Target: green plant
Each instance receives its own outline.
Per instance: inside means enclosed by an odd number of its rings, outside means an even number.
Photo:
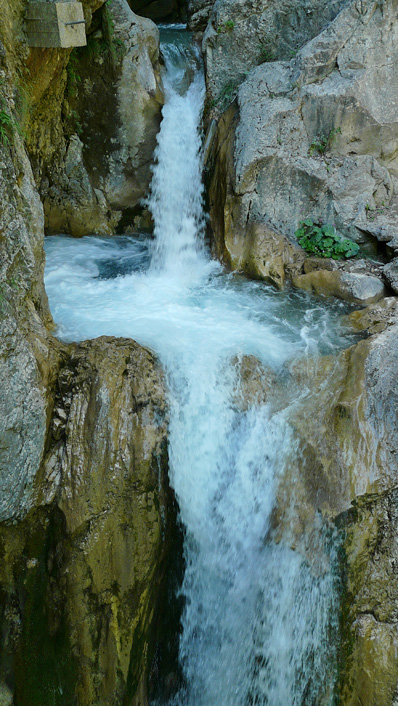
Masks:
[[[234,31],[233,30],[235,26],[235,25],[234,21],[230,20],[227,21],[218,26],[217,30],[217,34]]]
[[[315,151],[322,155],[330,148],[336,135],[342,133],[341,127],[331,129],[328,135],[318,136],[312,140],[309,150],[310,155]]]
[[[260,65],[261,63],[272,62],[276,60],[276,56],[275,52],[271,46],[267,44],[260,44],[259,47],[260,52],[259,55],[259,61]]]
[[[210,107],[218,107],[223,112],[233,100],[236,94],[240,82],[230,81],[224,85],[217,97],[210,102]]]
[[[76,50],[73,50],[70,55],[69,61],[66,69],[68,81],[67,82],[67,95],[71,97],[75,97],[77,93],[78,86],[81,82],[81,77],[77,71],[78,57]]]
[[[8,113],[4,110],[0,110],[0,141],[3,146],[9,146],[13,136],[15,129],[15,123],[13,117]]]
[[[329,224],[315,223],[311,219],[307,219],[299,223],[299,227],[295,234],[300,245],[305,251],[313,255],[325,258],[331,258],[337,260],[353,257],[357,255],[359,251],[359,245],[350,240],[342,238],[336,231],[334,226]]]
[[[126,49],[122,40],[115,36],[115,24],[109,8],[111,4],[111,0],[108,0],[104,6],[102,18],[102,29],[107,47],[109,53],[113,64],[114,65],[118,64],[125,54]]]

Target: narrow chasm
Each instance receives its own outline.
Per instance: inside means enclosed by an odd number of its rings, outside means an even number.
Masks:
[[[332,359],[353,342],[353,334],[341,324],[341,315],[350,311],[347,304],[312,299],[305,293],[275,290],[272,286],[229,273],[209,255],[205,243],[206,220],[203,208],[201,125],[205,88],[200,54],[185,29],[162,29],[164,105],[147,205],[154,223],[154,236],[86,237],[80,240],[59,236],[46,239],[46,287],[58,335],[64,342],[108,336],[131,338],[155,352],[164,369],[167,389],[169,474],[184,532],[184,571],[179,559],[168,583],[166,603],[158,618],[168,637],[159,640],[149,674],[150,704],[220,705],[268,703],[278,706],[334,702],[337,684],[338,606],[339,602],[338,533],[313,503],[311,478],[302,482],[303,468],[310,477],[311,452],[297,421],[310,413],[306,406],[312,376],[323,376],[322,361]],[[131,699],[139,687],[138,673],[133,676],[135,645],[128,682]]]

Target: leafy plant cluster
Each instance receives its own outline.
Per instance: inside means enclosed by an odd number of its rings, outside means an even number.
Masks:
[[[234,21],[230,20],[227,21],[218,26],[217,30],[217,34],[220,34],[233,31],[235,25]]]
[[[341,127],[331,129],[327,135],[318,136],[313,139],[310,146],[309,151],[310,156],[314,152],[318,152],[318,154],[323,155],[331,146],[337,134],[341,134]]]
[[[0,142],[4,147],[8,147],[12,143],[15,132],[19,132],[19,127],[17,122],[13,116],[7,109],[6,101],[4,96],[0,94]],[[0,87],[4,84],[3,80],[0,81]]]
[[[336,231],[334,226],[329,224],[314,223],[311,219],[307,219],[299,223],[299,227],[295,234],[300,245],[305,251],[313,255],[324,258],[330,258],[337,260],[353,257],[357,255],[359,251],[359,245],[349,239],[342,238]]]

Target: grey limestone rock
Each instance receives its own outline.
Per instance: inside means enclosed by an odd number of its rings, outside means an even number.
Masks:
[[[227,83],[238,84],[243,81],[248,71],[262,62],[279,59],[288,60],[309,40],[321,32],[345,4],[348,0],[313,0],[310,4],[305,0],[278,0],[271,2],[264,0],[216,0],[211,9],[210,19],[203,38],[203,46],[206,64],[207,84],[211,97],[216,99]],[[191,16],[190,23],[193,28],[202,27],[210,5],[196,2],[188,4],[188,11]]]
[[[234,242],[245,238],[247,223],[260,221],[292,239],[299,223],[304,217],[333,224],[342,235],[372,248],[372,238],[378,237],[385,242],[392,239],[397,231],[386,225],[389,213],[393,214],[398,158],[398,88],[393,67],[398,61],[398,8],[395,0],[388,0],[383,5],[373,2],[349,3],[320,35],[306,44],[293,59],[262,64],[251,71],[238,90],[234,120],[220,119],[212,148],[213,172],[210,165],[211,215],[215,233],[215,241]],[[226,187],[215,184],[222,179]],[[218,253],[224,250],[217,245]]]
[[[384,274],[389,284],[395,293],[398,293],[398,260],[395,258],[383,268]]]

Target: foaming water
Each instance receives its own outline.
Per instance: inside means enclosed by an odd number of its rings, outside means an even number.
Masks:
[[[184,677],[178,692],[167,703],[182,706],[245,706],[253,703],[274,706],[331,705],[334,679],[333,650],[336,593],[335,544],[320,520],[316,530],[319,552],[327,557],[321,570],[309,561],[305,553],[293,548],[288,528],[280,533],[276,542],[274,513],[280,481],[297,456],[297,441],[288,423],[288,407],[302,391],[292,381],[288,366],[294,358],[330,353],[348,344],[338,323],[343,305],[317,302],[300,293],[280,293],[263,284],[228,274],[208,256],[203,245],[203,195],[200,177],[200,124],[204,87],[197,52],[169,37],[164,49],[166,98],[149,203],[155,222],[155,241],[130,237],[73,239],[65,237],[47,238],[46,287],[59,336],[68,342],[106,335],[130,337],[154,350],[162,361],[168,381],[170,413],[169,448],[171,482],[175,490],[186,532],[185,545],[186,570],[181,592],[186,596],[179,653]],[[255,405],[244,399],[242,365],[246,356],[254,356],[264,366],[262,376],[273,375],[275,391]],[[284,390],[285,404],[274,403],[278,388]]]

